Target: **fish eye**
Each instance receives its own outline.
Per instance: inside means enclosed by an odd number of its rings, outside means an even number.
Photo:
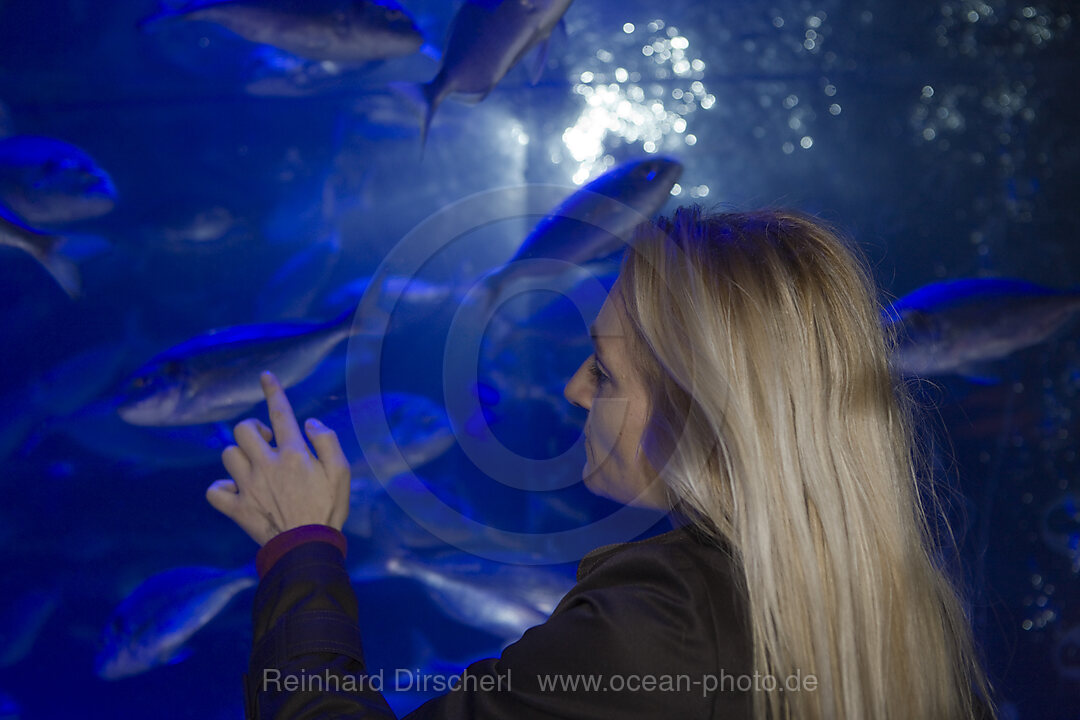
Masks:
[[[166,374],[174,377],[180,374],[182,367],[181,361],[174,360],[166,363],[163,369]]]
[[[132,382],[132,386],[137,389],[140,389],[146,386],[149,380],[144,376],[136,377]]]

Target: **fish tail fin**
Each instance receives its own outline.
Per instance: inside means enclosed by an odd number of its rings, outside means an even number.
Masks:
[[[72,260],[54,250],[54,251],[36,257],[42,265],[71,299],[77,299],[81,292],[81,283],[79,269]]]
[[[414,105],[420,114],[421,122],[420,134],[421,148],[421,158],[426,147],[426,141],[434,113],[441,100],[439,92],[436,87],[436,81],[421,84],[402,82],[395,82],[389,83],[389,87],[394,91]]]
[[[424,98],[424,113],[421,128],[421,157],[426,147],[426,141],[434,114],[439,101],[435,91],[433,81],[419,86]]]
[[[347,333],[349,337],[357,335],[377,335],[385,332],[389,322],[390,314],[378,306],[383,294],[385,280],[388,273],[388,268],[384,268],[371,278],[363,297],[358,305],[345,311],[334,323],[344,325],[350,322],[354,315],[358,316],[358,321],[353,322]]]

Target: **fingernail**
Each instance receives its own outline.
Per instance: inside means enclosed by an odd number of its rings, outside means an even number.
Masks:
[[[320,421],[315,418],[309,418],[307,421],[308,426],[315,429],[320,429],[324,427]]]
[[[260,378],[263,382],[270,382],[272,378],[272,374],[268,370],[261,373]]]

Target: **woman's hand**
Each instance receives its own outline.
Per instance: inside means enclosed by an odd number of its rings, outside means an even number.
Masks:
[[[223,463],[231,478],[216,481],[207,489],[206,496],[211,505],[234,521],[262,546],[278,533],[307,524],[323,524],[341,530],[349,511],[350,469],[335,432],[311,418],[304,427],[317,456],[310,452],[282,386],[272,373],[264,372],[261,377],[273,431],[254,418],[242,421],[233,428],[236,445],[231,445],[222,452]],[[276,437],[278,446],[272,448],[268,443]]]

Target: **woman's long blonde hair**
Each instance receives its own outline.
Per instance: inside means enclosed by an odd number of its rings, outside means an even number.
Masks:
[[[883,323],[874,281],[860,252],[826,223],[789,210],[707,215],[697,206],[678,209],[672,218],[640,226],[623,261],[619,282],[627,318],[632,361],[650,390],[650,417],[641,446],[682,508],[702,530],[732,546],[743,571],[750,616],[755,670],[780,680],[797,673],[817,677],[816,691],[755,693],[754,717],[835,720],[976,718],[974,691],[989,699],[990,687],[977,659],[968,618],[937,553],[939,538],[928,525],[928,514],[941,527],[925,474],[911,394],[890,367],[890,349],[897,340]]]

